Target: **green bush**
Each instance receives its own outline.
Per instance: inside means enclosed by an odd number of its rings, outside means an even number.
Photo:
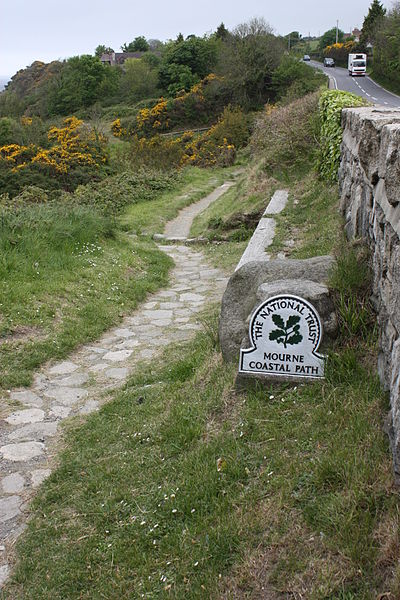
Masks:
[[[170,189],[175,185],[177,178],[177,174],[163,173],[153,170],[146,169],[141,169],[136,172],[125,172],[112,177],[107,178],[101,182],[78,186],[73,193],[63,193],[61,197],[65,204],[73,204],[94,207],[103,214],[110,215],[117,215],[125,206],[139,202],[151,200],[161,192],[165,190]]]
[[[317,167],[320,174],[325,180],[332,182],[337,181],[337,175],[340,162],[340,146],[342,139],[341,114],[343,108],[366,106],[368,103],[362,98],[351,93],[338,90],[327,90],[321,96],[319,103],[319,111],[321,123],[321,127],[320,150],[317,161]]]
[[[272,85],[277,95],[278,99],[286,103],[290,102],[305,95],[316,91],[327,82],[327,78],[322,72],[307,65],[294,56],[284,55],[279,66],[274,72],[272,76]]]
[[[233,107],[228,105],[222,113],[216,125],[212,127],[209,133],[209,138],[218,145],[222,145],[224,140],[238,148],[245,146],[248,142],[250,134],[250,123],[248,118],[242,110],[238,107]]]
[[[312,93],[287,105],[273,107],[267,106],[266,111],[256,122],[251,139],[250,145],[253,155],[262,159],[265,167],[268,171],[282,170],[286,171],[293,170],[293,166],[308,164],[314,160],[314,154],[317,148],[317,141],[319,134],[318,107],[319,93]]]

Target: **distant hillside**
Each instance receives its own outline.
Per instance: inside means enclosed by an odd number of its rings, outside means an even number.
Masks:
[[[3,95],[8,97],[10,102],[14,107],[18,114],[22,114],[29,107],[28,112],[32,114],[40,114],[42,105],[46,97],[50,83],[61,70],[63,64],[58,61],[54,61],[48,64],[38,61],[34,61],[29,67],[20,70],[10,78],[0,79],[0,84],[4,84],[8,83],[6,93]],[[7,114],[8,111],[2,110],[2,104],[0,101],[0,114]],[[7,105],[7,98],[2,97],[3,104]]]

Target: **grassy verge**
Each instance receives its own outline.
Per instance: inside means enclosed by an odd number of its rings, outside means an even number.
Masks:
[[[43,485],[33,507],[33,517],[18,546],[19,561],[13,578],[2,594],[3,600],[88,599],[169,598],[293,597],[368,600],[384,592],[399,594],[398,537],[398,496],[392,486],[390,457],[381,426],[387,400],[369,366],[375,346],[354,335],[350,344],[344,336],[335,348],[326,381],[294,387],[285,384],[246,394],[235,394],[233,383],[236,367],[223,364],[214,337],[215,323],[212,319],[193,342],[167,352],[162,360],[142,368],[105,408],[89,418],[85,425],[70,429],[59,467]],[[343,272],[337,276],[338,294],[348,297],[347,287],[362,270],[345,262],[352,272],[344,284]]]
[[[289,258],[307,258],[331,253],[337,245],[341,228],[341,221],[338,211],[338,194],[336,185],[330,185],[318,178],[317,174],[311,171],[293,185],[288,186],[290,191],[288,204],[280,214],[275,216],[277,224],[275,237],[268,251],[273,257],[282,252]]]
[[[180,210],[205,196],[222,183],[230,178],[238,167],[208,170],[194,167],[183,169],[180,175],[179,189],[162,194],[158,199],[150,203],[136,204],[128,208],[121,220],[122,227],[127,228],[141,234],[147,234],[162,233],[166,222],[174,218]]]
[[[400,85],[397,83],[392,81],[391,79],[383,77],[382,76],[377,74],[372,70],[368,73],[368,74],[370,78],[374,81],[379,84],[388,91],[394,93],[392,94],[400,95]]]
[[[133,238],[123,231],[150,232],[160,230],[161,224],[176,214],[180,207],[194,201],[215,187],[228,176],[224,170],[212,171],[188,168],[178,180],[174,188],[162,193],[154,192],[153,199],[137,200],[116,222],[102,215],[92,208],[52,204],[27,206],[14,215],[9,211],[1,221],[0,302],[0,389],[29,385],[34,371],[50,358],[59,359],[66,356],[81,343],[95,339],[105,330],[119,321],[124,314],[131,311],[151,292],[167,283],[168,271],[172,263],[148,238],[137,237]]]
[[[0,324],[0,388],[29,385],[34,371],[48,359],[64,357],[82,342],[94,339],[105,329],[118,322],[124,313],[133,309],[148,293],[167,283],[170,261],[149,242],[133,241],[126,234],[103,230],[99,224],[101,218],[86,210],[58,210],[51,207],[43,207],[38,215],[38,208],[34,209],[36,227],[32,227],[32,220],[26,220],[19,230],[20,239],[15,244],[7,243],[2,256],[2,284],[0,292],[1,319]]]
[[[195,236],[207,236],[213,243],[204,247],[205,252],[214,264],[230,273],[239,261],[262,214],[276,189],[288,189],[290,193],[287,206],[281,214],[274,216],[277,226],[273,243],[268,249],[268,253],[274,258],[280,253],[284,253],[287,258],[306,258],[331,253],[337,245],[340,232],[340,219],[337,209],[337,188],[320,180],[314,171],[299,172],[297,181],[292,178],[270,179],[261,177],[258,171],[256,175],[258,189],[254,182],[255,174],[249,168],[236,186],[232,188],[195,219],[190,233]]]

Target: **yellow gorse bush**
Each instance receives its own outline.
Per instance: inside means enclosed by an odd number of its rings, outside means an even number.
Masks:
[[[48,140],[55,144],[45,149],[35,145],[23,146],[16,144],[0,147],[0,160],[8,163],[13,171],[35,165],[44,166],[59,174],[67,174],[71,168],[81,165],[96,167],[107,161],[106,149],[106,141],[104,137],[93,130],[85,128],[83,122],[75,117],[69,117],[64,120],[62,127],[52,127],[48,132]]]

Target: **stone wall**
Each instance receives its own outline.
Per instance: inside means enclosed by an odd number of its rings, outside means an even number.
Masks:
[[[380,347],[378,365],[379,376],[385,388],[390,391],[391,408],[388,428],[393,454],[396,483],[400,484],[400,111],[381,107],[369,108],[345,109],[342,114],[343,137],[341,165],[339,171],[341,198],[341,209],[345,217],[347,235],[349,239],[362,238],[366,240],[371,252],[373,271],[373,299],[378,318]]]

